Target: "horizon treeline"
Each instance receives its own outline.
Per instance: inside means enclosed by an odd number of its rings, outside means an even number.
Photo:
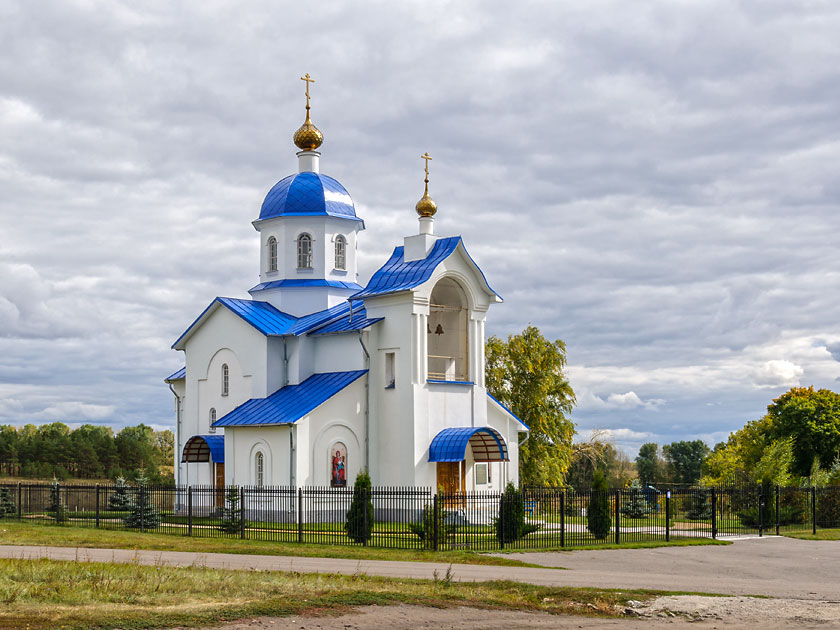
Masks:
[[[142,469],[152,484],[174,483],[173,472],[174,436],[171,430],[157,431],[144,424],[124,428],[115,434],[111,427],[87,424],[72,429],[61,421],[40,425],[28,424],[24,426],[0,425],[0,476],[15,476],[24,478],[91,479],[102,478],[115,479],[120,476],[133,481]]]

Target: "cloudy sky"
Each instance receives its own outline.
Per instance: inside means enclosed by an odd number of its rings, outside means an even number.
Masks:
[[[270,186],[297,168],[291,136],[303,118],[303,72],[313,75],[313,120],[325,134],[321,169],[347,186],[367,226],[360,243],[363,284],[404,236],[417,230],[414,204],[422,192],[422,152],[433,154],[431,191],[438,204],[437,234],[460,234],[504,301],[489,313],[488,332],[505,337],[531,323],[566,343],[580,432],[604,428],[632,455],[641,442],[702,438],[712,444],[762,413],[771,399],[796,384],[840,389],[840,110],[840,5],[832,1],[492,2],[124,2],[12,0],[0,3],[0,422],[17,424],[53,421],[172,426],[172,396],[161,380],[184,363],[170,345],[215,295],[245,297],[258,276],[258,236],[251,225]]]

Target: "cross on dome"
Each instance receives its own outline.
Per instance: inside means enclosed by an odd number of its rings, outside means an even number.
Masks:
[[[319,148],[323,141],[323,135],[313,123],[310,118],[310,95],[309,90],[310,84],[316,81],[311,78],[309,73],[306,73],[304,77],[300,77],[306,84],[306,117],[304,123],[295,133],[293,138],[295,145],[303,151],[314,151]]]
[[[425,187],[423,197],[416,203],[416,211],[420,217],[432,217],[436,212],[437,208],[436,204],[429,195],[428,187],[429,181],[429,161],[433,159],[427,152],[419,157],[425,160],[425,180],[424,178]]]

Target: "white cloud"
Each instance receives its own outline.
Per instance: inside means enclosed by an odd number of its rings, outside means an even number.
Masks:
[[[787,387],[798,386],[800,383],[800,377],[805,373],[802,367],[786,360],[769,360],[755,370],[754,375],[755,383],[761,387]]]
[[[116,407],[112,405],[105,405],[85,403],[74,401],[67,401],[54,404],[33,415],[44,420],[63,421],[68,422],[84,420],[102,420],[113,416]]]

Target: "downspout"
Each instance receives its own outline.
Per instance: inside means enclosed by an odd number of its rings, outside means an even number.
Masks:
[[[181,441],[181,399],[174,389],[171,383],[167,381],[167,384],[170,390],[173,394],[176,400],[176,411],[175,454],[175,461],[174,463],[179,473],[176,481],[176,485],[180,485]]]
[[[369,474],[370,470],[369,463],[370,463],[369,444],[369,405],[370,401],[369,397],[370,361],[370,355],[363,341],[363,331],[359,330],[359,341],[365,356],[365,365],[367,371],[365,377],[365,420],[364,418],[365,434],[364,446],[365,452],[365,468]]]
[[[289,464],[290,468],[289,473],[289,486],[296,487],[296,426],[293,422],[290,427],[290,451]],[[287,386],[289,382],[288,367],[287,340],[283,335],[283,368],[284,370],[283,387]]]

